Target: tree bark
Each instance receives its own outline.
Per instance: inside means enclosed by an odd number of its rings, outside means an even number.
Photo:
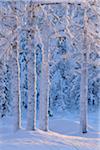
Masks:
[[[18,56],[18,52],[17,41],[15,41],[17,40],[13,41],[12,48],[12,55],[11,59],[10,63],[11,61],[10,67],[11,65],[11,74],[12,72],[11,81],[11,87],[12,93],[13,105],[13,109],[14,125],[14,130],[18,130],[21,126],[21,117],[20,102],[20,74],[19,65]]]
[[[49,99],[48,92],[48,65],[43,63],[42,64],[42,70],[41,81],[40,96],[40,117],[39,115],[40,119],[40,129],[45,130],[43,131],[48,131],[48,103]]]
[[[28,82],[28,103],[27,120],[27,129],[30,130],[35,130],[36,128],[36,54],[35,43],[34,36],[35,38],[34,23],[34,4],[33,6],[31,2],[30,2],[26,8],[27,14],[26,14],[27,16],[26,23],[28,30],[27,29],[28,35],[27,39],[28,41],[28,47],[27,64],[27,68],[28,72],[27,76]]]
[[[41,130],[48,131],[48,115],[49,99],[49,71],[48,56],[48,34],[45,30],[43,33],[43,39],[42,43],[43,41],[42,45],[43,43],[42,52],[42,68],[41,79],[40,83],[41,81],[40,88],[40,105],[39,112],[40,110],[39,116],[39,120],[40,122],[39,127]]]
[[[31,130],[35,130],[36,128],[36,60],[35,49],[33,53],[32,50],[29,50],[28,55],[28,105],[27,120],[27,129]]]
[[[82,61],[81,76],[81,80],[80,95],[80,123],[81,131],[82,133],[86,133],[87,131],[87,113],[88,97],[88,48],[87,43],[88,45],[87,40],[87,35],[85,30],[84,33],[84,42],[83,46],[84,44],[82,56]]]

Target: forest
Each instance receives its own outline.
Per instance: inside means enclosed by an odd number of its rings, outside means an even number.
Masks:
[[[34,149],[40,150],[41,147],[44,150],[72,150],[76,149],[81,150],[99,150],[100,142],[98,136],[100,136],[100,128],[99,126],[100,120],[100,64],[100,1],[98,0],[43,0],[0,0],[0,149],[7,150],[25,149],[26,150]],[[84,145],[86,140],[89,145]],[[8,142],[14,138],[15,141]],[[27,139],[22,138],[26,135]],[[70,143],[72,139],[74,144]],[[32,131],[33,137],[30,136]],[[21,146],[20,140],[23,142]],[[60,141],[64,141],[61,145]],[[29,148],[25,146],[29,144]],[[77,132],[74,134],[76,128]],[[91,141],[88,140],[89,137]]]

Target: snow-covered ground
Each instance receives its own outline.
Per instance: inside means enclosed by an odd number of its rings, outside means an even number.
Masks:
[[[13,126],[11,118],[8,118],[0,120],[0,150],[45,150],[99,150],[100,148],[100,130],[99,125],[100,121],[99,114],[97,113],[91,113],[91,115],[89,115],[88,129],[88,133],[86,134],[81,134],[79,130],[79,117],[77,114],[67,113],[60,113],[60,115],[56,115],[55,113],[54,117],[50,118],[49,125],[50,123],[50,131],[48,132],[44,132],[38,129],[35,131],[27,131],[24,129],[22,129],[14,133],[12,129],[12,125]]]

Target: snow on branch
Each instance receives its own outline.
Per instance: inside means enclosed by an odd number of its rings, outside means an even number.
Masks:
[[[75,3],[86,2],[88,0],[21,0],[23,2],[29,2],[38,3],[45,4],[58,3]],[[21,1],[19,0],[5,0],[6,1],[4,2],[9,1],[14,2],[15,1],[16,2]],[[1,1],[5,1],[3,0],[1,0]]]

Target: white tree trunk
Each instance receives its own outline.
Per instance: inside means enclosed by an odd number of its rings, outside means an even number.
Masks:
[[[82,60],[82,65],[81,76],[81,80],[80,95],[80,125],[81,131],[82,133],[86,133],[87,131],[87,112],[88,96],[88,52],[87,39],[86,35],[88,34],[84,33],[84,42],[83,46],[84,44],[84,48],[83,51],[84,49],[82,56],[83,57]]]
[[[18,52],[17,41],[14,41],[12,45],[12,55],[11,59],[10,63],[11,61],[10,67],[11,65],[11,74],[12,72],[11,81],[11,88],[12,92],[13,106],[13,110],[14,126],[14,130],[18,130],[20,128],[21,124],[21,119],[20,104],[20,82],[19,84],[20,76],[19,64],[18,59]]]
[[[36,58],[35,58],[36,56],[34,52],[31,52],[33,51],[29,49],[28,56],[28,105],[27,120],[27,129],[30,130],[35,130],[36,128]]]
[[[42,68],[41,79],[40,83],[41,81],[40,88],[40,102],[39,113],[40,111],[39,116],[39,127],[41,130],[48,131],[48,115],[49,99],[49,72],[48,57],[48,36],[47,32],[44,31],[43,37],[42,37],[43,39],[43,41],[42,45],[43,43],[42,56]]]
[[[43,131],[48,131],[48,104],[49,100],[48,89],[48,64],[46,64],[42,62],[42,69],[41,80],[40,95],[40,116],[39,114],[40,120],[39,119],[40,123],[40,129],[45,130]]]
[[[35,42],[34,38],[35,36],[34,25],[34,17],[32,17],[34,13],[34,7],[35,6],[31,5],[31,1],[26,8],[26,16],[27,14],[26,24],[28,28],[28,48],[27,63],[27,67],[28,71],[27,75],[28,83],[28,104],[27,119],[27,129],[30,130],[35,130],[36,128],[36,50],[34,44],[35,46]]]

